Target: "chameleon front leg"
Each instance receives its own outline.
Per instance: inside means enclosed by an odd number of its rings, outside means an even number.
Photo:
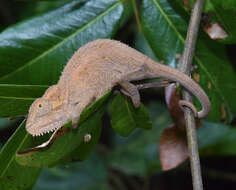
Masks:
[[[84,101],[76,101],[76,102],[72,104],[73,109],[72,109],[73,111],[71,113],[72,126],[74,129],[77,128],[80,117],[80,116],[82,112],[85,108],[96,100],[96,97],[93,95],[88,96],[87,94],[87,97],[83,98],[80,98]],[[88,93],[89,95],[89,92]]]

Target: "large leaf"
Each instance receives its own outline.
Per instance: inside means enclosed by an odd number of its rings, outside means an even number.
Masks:
[[[212,105],[211,111],[209,115],[209,118],[216,121],[228,119],[228,121],[232,119],[232,115],[236,115],[236,94],[231,92],[235,91],[235,86],[236,76],[226,56],[224,46],[208,39],[204,35],[200,35],[201,37],[199,40],[196,52],[195,61],[197,65],[197,68],[194,72],[194,77],[204,89],[210,98]],[[186,15],[179,5],[176,1],[160,0],[144,0],[142,6],[142,24],[144,33],[151,47],[158,58],[164,60],[166,64],[174,67],[178,61],[176,58],[175,54],[182,53],[184,45],[184,40],[188,23],[181,17]],[[199,105],[197,109],[200,109]]]
[[[33,146],[39,141],[32,140],[34,139],[28,134],[27,133],[24,127],[25,122],[23,122],[19,127],[14,134],[8,141],[1,150],[0,155],[0,188],[1,190],[16,189],[29,189],[33,186],[36,181],[37,178],[40,173],[40,168],[25,167],[18,164],[15,159],[16,154],[21,148],[25,148],[30,145]]]
[[[0,100],[1,104],[0,108],[0,116],[3,117],[13,116],[20,115],[24,115],[26,114],[29,107],[36,98],[41,96],[48,87],[49,86],[37,85],[24,85],[4,84],[0,84]]]
[[[75,1],[61,8],[38,17],[33,18],[9,28],[0,34],[0,87],[5,89],[1,90],[0,103],[0,117],[12,116],[22,114],[26,114],[29,106],[35,98],[42,95],[42,87],[37,85],[44,85],[48,86],[56,83],[64,66],[68,60],[79,47],[90,41],[100,38],[110,38],[118,28],[120,22],[123,21],[123,15],[127,15],[126,10],[122,2],[115,0],[91,0],[81,5],[79,1]],[[25,88],[30,88],[23,85],[28,85],[35,86],[36,93],[32,96],[24,92]],[[8,84],[11,89],[12,94],[6,89]],[[15,96],[20,92],[19,98]],[[2,109],[8,109],[3,113]]]

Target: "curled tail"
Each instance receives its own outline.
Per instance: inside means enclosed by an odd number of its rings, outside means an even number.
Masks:
[[[154,78],[158,77],[166,79],[180,83],[185,89],[198,98],[202,106],[202,110],[198,112],[193,104],[182,99],[179,103],[181,107],[186,106],[190,108],[194,113],[196,117],[201,118],[205,117],[209,112],[210,110],[211,104],[208,97],[201,87],[193,80],[187,75],[180,71],[176,69],[169,67],[165,65],[155,63],[155,62],[150,59],[149,58],[147,64],[150,70],[148,71],[150,75]]]

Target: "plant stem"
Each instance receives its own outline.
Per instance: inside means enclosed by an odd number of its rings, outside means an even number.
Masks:
[[[195,120],[192,112],[189,108],[185,108],[184,115],[185,115],[186,125],[187,137],[190,157],[191,169],[193,184],[193,189],[196,190],[201,190],[203,189],[201,172],[200,166],[200,162],[198,150],[197,132],[196,131]],[[191,65],[193,58],[198,32],[201,16],[203,8],[204,0],[196,0],[191,16],[187,35],[185,43],[184,53],[183,53],[180,64],[179,65],[179,70],[189,75],[191,71]],[[186,91],[183,91],[183,98],[188,101],[192,101],[191,95]]]

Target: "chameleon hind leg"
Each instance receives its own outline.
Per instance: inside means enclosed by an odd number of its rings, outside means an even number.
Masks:
[[[141,102],[140,101],[140,95],[138,89],[135,85],[128,81],[139,80],[141,80],[147,78],[147,74],[146,69],[147,71],[147,67],[146,65],[142,65],[142,66],[130,72],[125,74],[125,76],[122,76],[120,81],[117,83],[121,86],[121,90],[120,91],[124,94],[130,97],[132,101],[135,108],[137,108],[139,107]]]
[[[140,89],[151,88],[157,88],[164,87],[170,84],[169,81],[165,80],[162,80],[162,81],[146,83],[135,85],[129,82],[125,81],[119,83],[120,87],[121,85],[121,89],[120,91],[124,94],[130,97],[132,101],[135,108],[137,108],[139,107],[141,102],[140,99],[140,95],[139,91]]]
[[[140,105],[141,104],[140,99],[139,89],[149,88],[154,87],[162,87],[168,85],[169,83],[168,81],[164,81],[147,83],[136,85],[135,85],[128,81],[147,79],[145,78],[151,78],[148,74],[147,69],[148,71],[148,67],[146,65],[142,65],[141,67],[135,70],[134,70],[122,77],[122,81],[118,82],[118,84],[122,87],[121,90],[122,93],[130,97],[132,101],[135,108],[138,108]]]
[[[141,102],[140,101],[140,95],[137,87],[133,84],[129,82],[125,81],[121,82],[119,82],[119,84],[121,87],[121,92],[126,95],[130,97],[132,101],[135,108],[138,108],[139,107]]]

